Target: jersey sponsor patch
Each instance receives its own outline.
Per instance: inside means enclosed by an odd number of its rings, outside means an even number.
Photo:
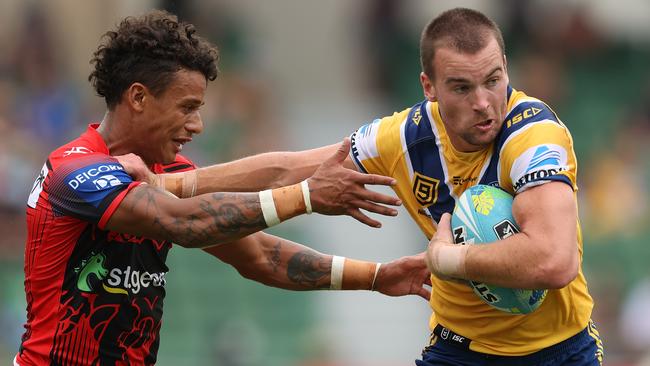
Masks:
[[[117,187],[130,184],[133,179],[125,172],[120,164],[103,162],[88,165],[75,170],[70,173],[64,178],[64,182],[83,201],[97,207],[102,200]]]
[[[565,148],[559,145],[551,144],[544,144],[531,147],[515,160],[511,172],[511,177],[513,184],[513,188],[515,192],[520,192],[523,188],[538,185],[542,182],[552,180],[548,178],[554,176],[563,171],[568,170],[567,157],[567,152]]]

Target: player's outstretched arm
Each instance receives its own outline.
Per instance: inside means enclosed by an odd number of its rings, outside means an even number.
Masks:
[[[344,290],[374,290],[390,296],[418,295],[428,301],[430,293],[423,285],[430,285],[429,278],[430,274],[426,267],[423,254],[405,257],[383,264],[361,261],[324,254],[297,243],[265,233],[259,232],[228,244],[206,248],[205,251],[236,268],[243,277],[271,286],[291,290],[339,289]]]
[[[565,287],[577,276],[579,265],[579,256],[577,240],[577,210],[574,193],[571,187],[562,182],[551,182],[539,186],[533,187],[515,196],[513,204],[513,215],[520,228],[520,232],[505,239],[483,245],[454,245],[452,240],[449,214],[445,214],[438,225],[438,231],[430,242],[427,254],[427,261],[432,272],[443,277],[463,278],[511,288],[546,289],[553,289]]]
[[[192,197],[180,199],[148,184],[141,185],[128,192],[105,226],[110,230],[172,241],[186,247],[203,247],[237,239],[301,214],[315,212],[327,215],[348,215],[370,226],[381,227],[380,223],[361,212],[360,208],[385,215],[396,216],[397,210],[375,203],[390,204],[401,204],[398,199],[367,190],[363,184],[394,184],[393,178],[363,174],[341,167],[349,150],[349,140],[346,140],[332,156],[322,163],[313,175],[301,183],[256,193],[208,193]]]
[[[216,192],[252,192],[294,184],[310,177],[322,163],[334,154],[342,145],[338,143],[318,148],[295,152],[284,151],[263,153],[229,162],[199,168],[192,172],[169,173],[156,175],[150,171],[137,155],[129,154],[116,157],[134,179],[162,187],[178,196],[183,198],[183,185],[187,189],[193,185],[197,194]],[[341,164],[347,168],[356,170],[352,161],[348,159]]]
[[[327,215],[348,215],[367,225],[374,227],[380,227],[381,223],[364,214],[361,209],[383,215],[395,216],[397,211],[385,205],[400,205],[401,201],[397,198],[367,189],[364,185],[390,185],[395,184],[395,179],[379,175],[365,174],[346,168],[350,145],[350,141],[346,138],[326,159],[322,160],[313,174],[306,179],[309,189],[313,211]],[[202,169],[170,175],[151,176],[142,162],[134,154],[117,158],[129,174],[133,175],[137,179],[143,179],[153,185],[162,187],[180,197],[191,197],[195,192],[199,194],[207,190],[201,183],[219,180],[216,175],[206,180],[199,175]],[[263,176],[257,177],[251,176],[250,180],[257,182],[257,186],[265,186],[259,183],[268,178]],[[231,186],[224,191],[246,191],[236,186]],[[234,181],[230,184],[239,184]],[[242,182],[243,187],[248,185]]]
[[[168,240],[185,247],[201,247],[217,244],[236,239],[268,227],[263,213],[259,193],[219,193],[207,194],[187,199],[178,199],[167,192],[143,183],[128,192],[106,224],[108,230],[163,240]],[[296,210],[293,216],[300,213]]]

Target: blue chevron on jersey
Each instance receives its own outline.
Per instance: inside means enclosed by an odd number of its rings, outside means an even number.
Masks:
[[[499,161],[499,151],[496,149],[491,158],[488,166],[484,173],[481,177],[479,184],[488,185],[492,186],[499,187],[498,175]]]
[[[406,121],[405,130],[405,134],[406,144],[409,149],[413,145],[426,141],[434,141],[435,139],[432,131],[431,124],[428,117],[428,113],[426,111],[427,102],[423,101],[413,106],[410,111]]]
[[[413,191],[419,204],[426,210],[436,223],[443,213],[452,211],[455,204],[454,200],[447,185],[439,183],[447,181],[442,164],[440,150],[433,133],[428,111],[428,102],[424,101],[412,107],[404,129],[404,136],[408,152],[407,158],[413,171],[412,184]]]

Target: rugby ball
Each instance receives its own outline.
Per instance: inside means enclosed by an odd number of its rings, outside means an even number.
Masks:
[[[466,190],[459,198],[453,212],[451,222],[453,236],[455,244],[470,245],[478,245],[504,239],[520,231],[512,215],[512,209],[513,197],[508,193],[496,187],[484,185],[476,185]],[[474,281],[469,281],[469,285],[480,298],[489,305],[499,310],[514,314],[527,314],[538,308],[544,300],[548,290],[540,289],[517,289],[505,288]]]

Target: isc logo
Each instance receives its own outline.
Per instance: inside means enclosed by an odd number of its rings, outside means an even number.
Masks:
[[[516,124],[524,120],[534,116],[538,114],[543,110],[538,108],[532,107],[530,107],[512,117],[512,118],[506,121],[506,127],[508,128],[515,124]]]

